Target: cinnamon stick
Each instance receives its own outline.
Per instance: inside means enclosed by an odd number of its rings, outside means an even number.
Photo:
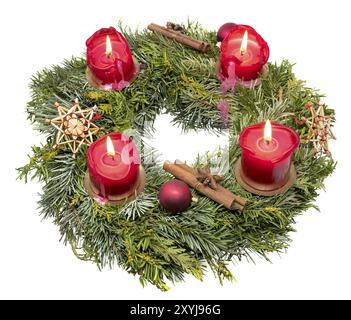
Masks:
[[[152,23],[148,25],[148,29],[155,32],[162,34],[163,36],[167,37],[187,46],[204,53],[206,53],[211,49],[211,45],[209,43],[199,40],[193,38],[183,34],[181,32],[172,30],[162,26]]]
[[[189,167],[184,164],[174,164],[168,161],[166,161],[163,166],[164,170],[170,173],[177,178],[183,181],[199,192],[227,208],[231,210],[236,209],[243,212],[246,202],[246,201],[240,197],[234,194],[222,187],[215,190],[210,187],[205,185],[197,180],[196,176],[189,169]]]
[[[227,195],[229,197],[235,197],[235,200],[236,202],[244,207],[246,204],[247,200],[246,200],[239,196],[235,195],[229,190],[218,184],[217,189],[218,191],[223,193]],[[175,164],[179,166],[188,172],[194,175],[196,175],[196,169],[195,169],[183,162],[177,159],[175,162]]]

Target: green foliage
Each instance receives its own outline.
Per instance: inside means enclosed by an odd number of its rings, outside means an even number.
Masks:
[[[28,164],[19,169],[19,178],[27,180],[29,176],[43,182],[43,191],[39,205],[43,216],[52,219],[59,228],[64,243],[70,244],[75,255],[82,260],[93,261],[100,268],[117,265],[138,276],[143,285],[150,283],[162,290],[168,290],[167,282],[183,281],[185,273],[202,280],[208,265],[221,281],[234,279],[227,266],[230,261],[251,260],[257,255],[266,258],[270,252],[282,252],[288,247],[295,217],[307,209],[315,207],[314,202],[325,178],[333,172],[335,165],[334,160],[323,157],[313,157],[311,144],[303,144],[294,155],[298,176],[296,184],[285,194],[272,197],[259,197],[243,190],[236,181],[231,170],[225,173],[224,187],[250,200],[243,214],[228,210],[209,199],[197,194],[198,200],[183,214],[171,215],[163,211],[158,202],[158,192],[160,187],[169,177],[157,162],[144,165],[147,175],[147,186],[141,197],[124,206],[100,206],[89,197],[83,186],[86,163],[84,148],[74,160],[66,149],[52,150],[55,132],[44,120],[55,116],[56,112],[53,104],[57,101],[68,106],[77,96],[83,106],[98,105],[102,117],[97,123],[105,132],[120,131],[130,128],[146,132],[152,131],[153,120],[162,112],[173,114],[174,122],[186,129],[206,129],[219,132],[224,129],[216,106],[220,98],[219,83],[214,72],[218,53],[214,32],[208,32],[190,21],[185,27],[187,33],[212,43],[214,49],[207,54],[200,54],[166,38],[148,31],[132,32],[128,29],[123,30],[135,57],[146,67],[131,86],[120,92],[104,92],[93,89],[85,80],[86,65],[84,58],[73,58],[60,65],[43,70],[33,77],[31,85],[32,97],[27,107],[28,116],[35,128],[47,136],[47,144],[33,147]],[[309,102],[316,104],[322,96],[319,92],[305,86],[304,82],[295,78],[289,61],[283,61],[280,65],[269,64],[267,77],[262,80],[262,85],[249,90],[241,87],[227,96],[230,107],[231,124],[230,169],[241,153],[237,143],[239,135],[245,126],[267,118],[292,126],[303,136],[305,130],[294,123],[293,113],[299,117],[309,115],[305,105]],[[206,155],[198,159],[197,164],[212,161],[213,155]],[[334,112],[327,108],[327,113]]]

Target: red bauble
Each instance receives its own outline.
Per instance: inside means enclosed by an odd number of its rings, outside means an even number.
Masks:
[[[217,40],[218,42],[222,42],[223,40],[227,35],[231,29],[237,25],[237,24],[229,22],[222,25],[219,29],[217,33]]]
[[[187,184],[179,180],[175,179],[163,184],[160,190],[159,195],[159,200],[163,208],[169,212],[176,213],[184,211],[190,206],[192,197],[190,190]]]

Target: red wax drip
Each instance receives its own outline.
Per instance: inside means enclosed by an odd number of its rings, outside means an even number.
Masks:
[[[129,81],[134,75],[135,68],[131,52],[127,42],[121,33],[119,33],[115,28],[111,27],[109,28],[103,28],[96,32],[86,41],[87,51],[87,65],[96,78],[97,78],[104,84],[117,84],[122,81]],[[111,55],[106,55],[106,37],[109,36],[111,41],[112,51]]]
[[[115,155],[111,156],[107,154],[106,140],[107,135],[102,137],[91,144],[87,152],[88,166],[91,181],[92,181],[96,188],[100,190],[101,195],[106,198],[109,196],[115,196],[123,194],[127,192],[137,184],[140,162],[140,155],[135,145],[127,135],[120,133],[110,133],[108,136],[110,137],[115,150]]]
[[[231,64],[235,63],[235,70],[236,76],[240,79],[247,81],[256,79],[263,66],[267,63],[269,56],[269,49],[268,45],[262,37],[252,27],[245,25],[237,25],[232,28],[223,41],[221,45],[220,57],[221,75],[223,79],[230,77],[228,70]],[[248,43],[246,52],[243,55],[240,50],[245,31],[248,31]]]
[[[288,176],[291,163],[291,158],[293,153],[299,145],[300,141],[299,137],[293,129],[276,123],[272,123],[272,141],[266,143],[263,138],[264,134],[264,123],[260,124],[253,125],[244,129],[240,136],[240,146],[242,149],[242,167],[245,175],[255,182],[266,184],[284,184]]]

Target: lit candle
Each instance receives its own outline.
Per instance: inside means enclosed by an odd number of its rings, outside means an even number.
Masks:
[[[235,70],[236,77],[242,80],[247,81],[253,80],[257,78],[263,66],[267,63],[269,56],[269,49],[268,45],[265,41],[252,27],[244,25],[236,25],[229,32],[222,42],[220,52],[220,78],[223,80],[230,77],[231,73],[230,69]]]
[[[135,145],[127,135],[120,133],[111,133],[102,137],[91,144],[87,152],[88,168],[90,180],[95,190],[98,190],[100,197],[107,199],[113,197],[120,197],[127,196],[135,190],[138,184],[140,160],[140,155]]]
[[[242,150],[241,164],[241,179],[248,185],[258,190],[268,191],[277,190],[285,185],[290,178],[291,160],[293,153],[299,145],[300,141],[299,137],[295,131],[288,127],[276,123],[272,123],[268,120],[265,124],[257,124],[245,128],[240,136],[240,146]]]
[[[99,84],[105,89],[119,90],[129,85],[138,72],[138,65],[133,58],[127,42],[121,33],[117,32],[115,28],[111,27],[101,29],[93,34],[86,42],[87,48],[87,62],[88,68],[93,78],[93,82],[97,82]]]

